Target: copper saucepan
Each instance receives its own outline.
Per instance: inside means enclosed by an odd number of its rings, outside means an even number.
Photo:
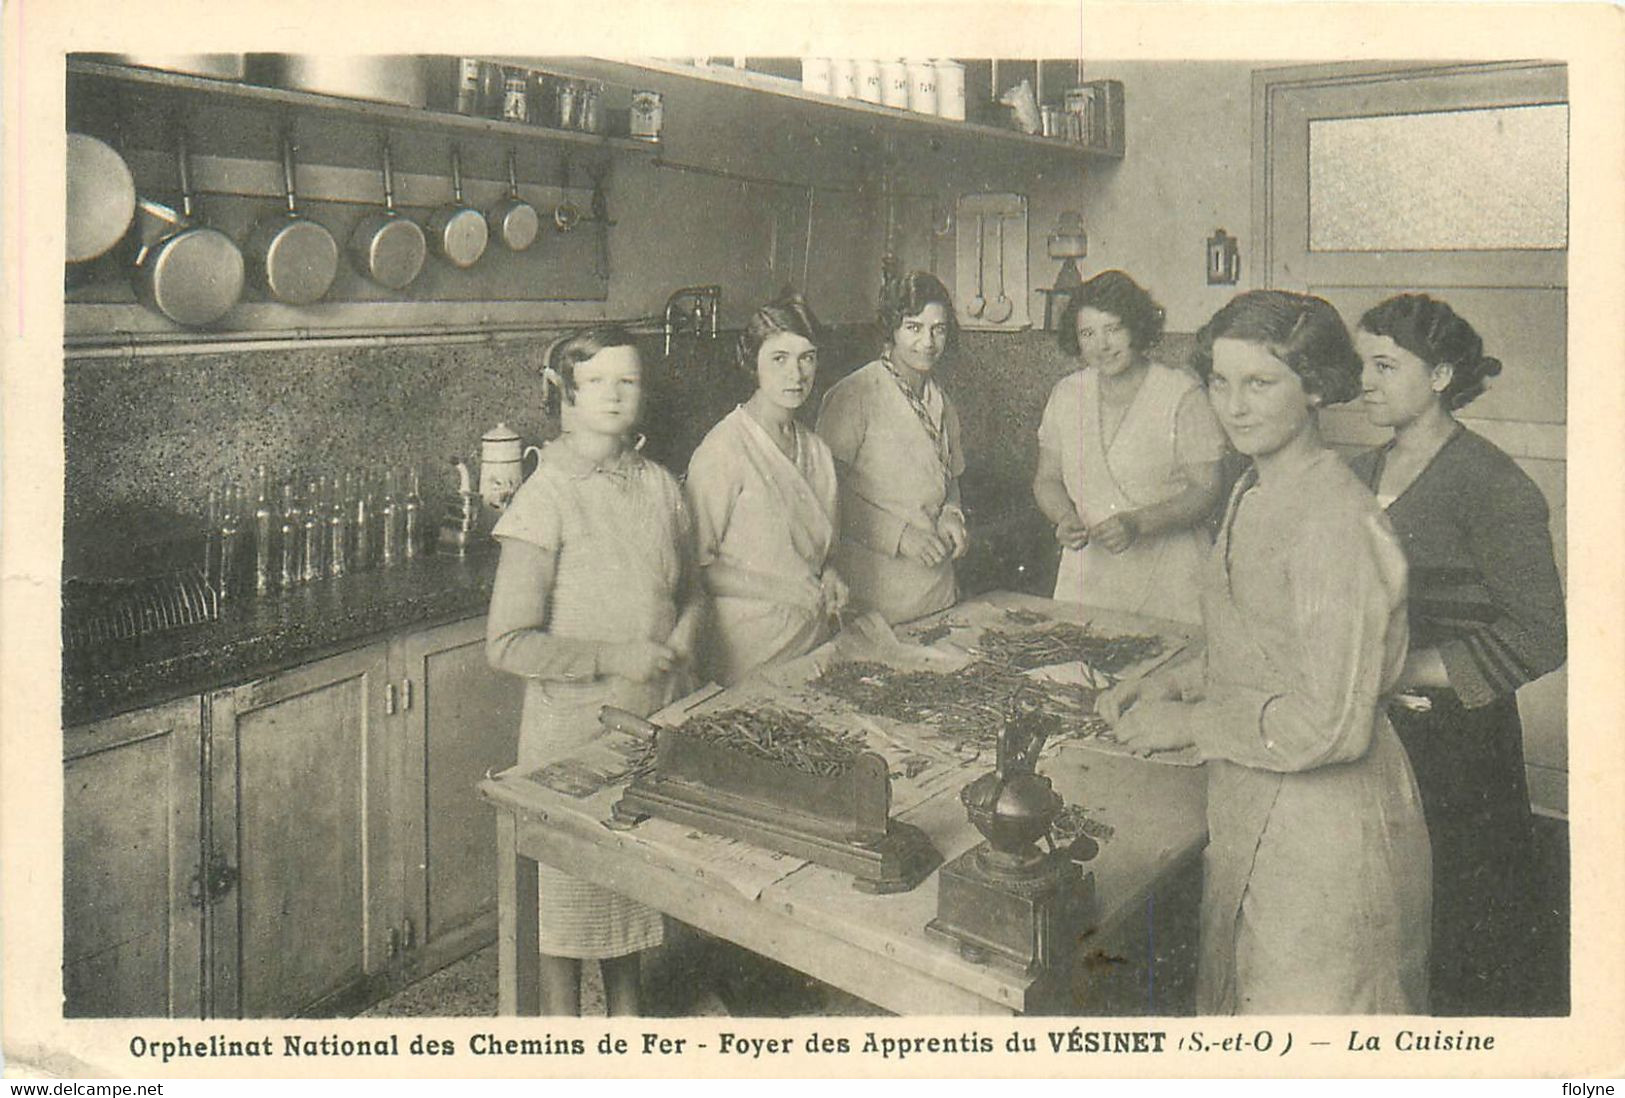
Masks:
[[[426,240],[422,228],[410,219],[402,216],[394,209],[393,178],[389,142],[383,144],[382,171],[384,190],[384,206],[373,210],[363,216],[352,231],[349,241],[350,255],[360,271],[372,280],[389,289],[400,290],[410,284],[420,273],[426,257]]]
[[[181,217],[159,204],[142,201],[145,226],[157,239],[150,243],[144,241],[136,260],[136,291],[143,303],[183,326],[205,326],[219,320],[239,299],[243,288],[245,265],[242,253],[230,237],[220,231],[193,223],[193,204],[184,131],[178,137],[178,167],[182,200]]]
[[[437,209],[430,219],[429,235],[437,252],[454,266],[465,269],[473,266],[485,252],[489,239],[489,231],[484,215],[463,201],[460,154],[454,147],[452,154],[453,201]]]
[[[297,208],[293,141],[285,136],[282,141],[282,163],[286,209],[259,222],[251,234],[249,251],[258,261],[255,266],[256,279],[276,300],[295,305],[309,305],[321,299],[332,285],[337,272],[338,246],[331,233],[325,226],[300,214]]]

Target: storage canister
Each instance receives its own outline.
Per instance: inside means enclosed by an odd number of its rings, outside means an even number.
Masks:
[[[933,116],[937,114],[938,100],[938,92],[936,84],[936,71],[932,62],[928,60],[907,61],[909,77],[909,95],[908,108],[912,111]]]
[[[909,103],[909,81],[908,66],[901,60],[894,59],[881,62],[882,102],[885,106],[907,110]]]
[[[857,98],[857,91],[855,83],[855,62],[850,59],[833,59],[831,65],[831,91],[833,95],[843,98]]]
[[[868,103],[879,104],[883,101],[880,64],[876,59],[861,59],[853,62],[854,72],[854,82],[857,92],[857,98]]]
[[[966,116],[965,73],[963,65],[951,59],[939,59],[934,62],[936,78],[937,114],[944,119],[964,120]]]
[[[805,91],[823,94],[832,94],[832,63],[830,58],[804,58],[801,63],[802,73],[802,87]]]

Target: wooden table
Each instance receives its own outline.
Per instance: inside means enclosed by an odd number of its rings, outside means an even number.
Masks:
[[[805,863],[752,894],[634,833],[610,829],[601,822],[619,791],[607,790],[589,810],[516,768],[481,783],[481,794],[496,807],[499,856],[499,1011],[504,1014],[536,1014],[539,1006],[535,864],[540,861],[622,893],[718,937],[722,937],[898,1014],[1009,1014],[1049,1010],[1061,1005],[1064,979],[1032,976],[965,959],[953,945],[926,933],[925,926],[936,914],[936,874],[908,893],[869,895],[852,889],[850,875]],[[1152,892],[1198,855],[1206,836],[1202,769],[1174,767],[1066,746],[1041,767],[1064,798],[1115,830],[1091,863],[1099,912],[1093,941],[1106,942],[1139,919]],[[946,789],[910,809],[903,817],[926,832],[947,860],[982,841],[967,819],[954,789]],[[1075,617],[1078,609],[1026,596],[993,596],[1047,608],[1057,617]],[[986,759],[966,779],[992,767]]]

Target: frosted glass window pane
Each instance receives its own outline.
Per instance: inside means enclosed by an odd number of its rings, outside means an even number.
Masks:
[[[1387,116],[1313,120],[1309,125],[1310,251],[1557,249],[1567,245],[1568,107],[1562,104]]]

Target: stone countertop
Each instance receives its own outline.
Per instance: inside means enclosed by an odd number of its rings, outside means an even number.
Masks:
[[[486,541],[463,559],[433,555],[388,569],[356,573],[260,598],[241,598],[224,606],[219,621],[162,632],[84,655],[63,654],[62,719],[67,728],[179,698],[242,683],[412,629],[432,626],[484,614],[488,604],[497,558],[496,544]],[[958,564],[962,592],[967,595],[995,588],[1034,590],[1045,585],[1043,553],[1050,530],[1024,491],[986,484],[966,486],[970,550]]]
[[[62,718],[66,728],[171,700],[245,682],[412,629],[447,623],[484,614],[488,605],[497,558],[495,543],[472,550],[466,558],[430,556],[392,567],[330,579],[260,598],[241,598],[224,606],[218,621],[181,628],[105,647],[89,655],[63,655]]]

